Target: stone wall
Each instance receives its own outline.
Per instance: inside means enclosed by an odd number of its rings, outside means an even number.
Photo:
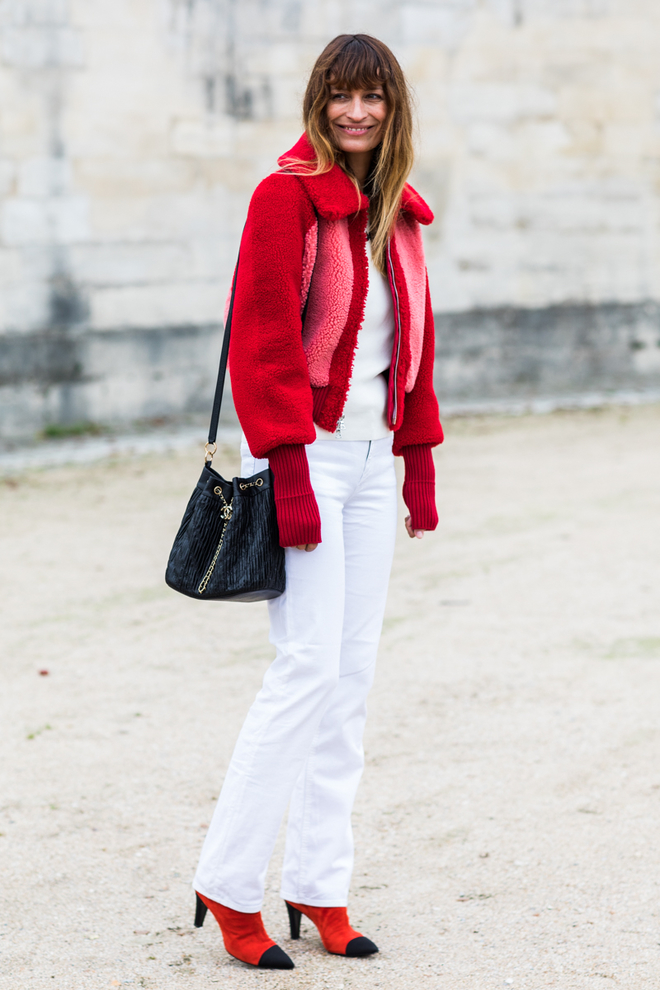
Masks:
[[[299,105],[307,74],[322,44],[339,32],[370,31],[393,45],[416,89],[420,121],[419,156],[414,180],[437,214],[426,241],[438,331],[438,390],[442,402],[660,385],[660,5],[650,0],[92,0],[0,0],[0,429],[4,438],[32,434],[46,423],[115,422],[206,409],[220,343],[219,321],[250,192],[300,132]]]

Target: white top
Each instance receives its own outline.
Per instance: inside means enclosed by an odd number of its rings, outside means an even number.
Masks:
[[[331,433],[316,425],[316,439],[364,441],[380,439],[388,436],[390,432],[386,415],[388,384],[383,374],[390,368],[394,339],[394,313],[391,291],[387,280],[372,263],[370,242],[366,241],[369,264],[368,286],[363,323],[358,333],[357,344],[349,389],[343,412],[335,432]]]

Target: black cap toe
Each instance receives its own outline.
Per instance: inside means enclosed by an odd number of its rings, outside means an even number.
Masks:
[[[369,939],[363,936],[359,936],[349,941],[346,947],[345,955],[348,957],[357,957],[370,955],[379,952],[378,947]]]
[[[294,969],[294,964],[290,957],[277,945],[273,945],[263,953],[259,960],[258,967],[266,969]]]

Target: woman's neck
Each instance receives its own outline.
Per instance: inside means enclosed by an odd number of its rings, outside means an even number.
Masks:
[[[346,162],[357,181],[361,190],[363,189],[369,172],[373,152],[371,150],[362,152],[345,153]]]

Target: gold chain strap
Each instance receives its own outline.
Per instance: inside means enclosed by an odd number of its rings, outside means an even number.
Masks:
[[[223,503],[222,516],[225,519],[221,535],[220,540],[211,563],[198,588],[198,593],[203,594],[207,586],[215,567],[218,558],[221,551],[227,526],[232,516],[233,508],[233,497],[230,503],[226,503],[222,490],[220,486],[216,486],[213,492],[221,497]]]

